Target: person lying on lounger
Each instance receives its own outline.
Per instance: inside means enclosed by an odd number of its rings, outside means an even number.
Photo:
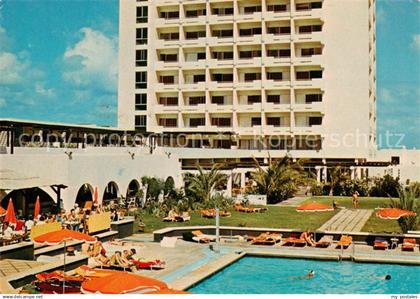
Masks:
[[[306,241],[308,245],[316,247],[316,243],[314,239],[313,240],[313,236],[309,231],[305,231],[300,235],[300,239],[302,239]]]

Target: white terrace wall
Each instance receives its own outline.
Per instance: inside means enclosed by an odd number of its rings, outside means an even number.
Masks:
[[[12,170],[27,177],[38,177],[44,181],[48,181],[54,184],[63,184],[69,187],[62,191],[61,197],[64,202],[64,208],[69,209],[74,205],[79,188],[86,183],[90,184],[93,188],[98,187],[100,202],[108,182],[114,181],[118,186],[119,192],[125,196],[130,182],[135,179],[140,183],[143,176],[153,176],[165,179],[172,176],[177,187],[182,187],[181,165],[178,158],[174,155],[168,156],[159,149],[150,154],[149,150],[144,148],[116,148],[92,147],[84,149],[77,149],[15,148],[15,155],[0,155],[0,168]],[[48,187],[43,188],[56,201],[56,194]],[[72,151],[71,160],[68,155]]]

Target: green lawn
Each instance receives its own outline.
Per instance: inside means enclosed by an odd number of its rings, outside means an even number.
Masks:
[[[336,200],[340,206],[348,208],[352,208],[352,197],[344,197],[336,196],[332,197],[328,196],[320,196],[316,197],[312,197],[305,202],[310,202],[314,201],[332,206],[333,199]],[[380,207],[384,207],[390,202],[390,198],[370,197],[359,197],[359,208],[364,209],[374,209]]]
[[[262,227],[273,228],[286,228],[315,230],[334,215],[338,211],[310,213],[300,213],[296,212],[294,207],[290,207],[268,206],[268,212],[252,214],[241,213],[231,210],[232,216],[225,218],[221,218],[221,225],[230,226]],[[164,222],[159,218],[139,211],[138,216],[146,225],[145,231],[149,232],[166,227],[198,225],[214,225],[216,220],[212,219],[201,218],[197,213],[192,214],[191,221],[183,223],[172,223]],[[376,217],[375,212],[361,230],[367,232],[385,232],[389,233],[401,231],[396,220],[384,220]],[[359,206],[363,209],[373,209],[386,206],[389,202],[389,198],[361,197],[359,200]],[[331,205],[334,198],[341,206],[348,208],[352,208],[352,202],[351,197],[337,197],[322,196],[309,198],[306,202],[310,202],[314,201]]]
[[[318,228],[326,221],[334,215],[336,211],[317,213],[299,213],[295,211],[295,208],[289,207],[284,207],[270,206],[266,212],[262,213],[240,213],[235,211],[231,211],[232,215],[231,217],[221,217],[221,225],[230,226],[260,227],[275,228],[289,228],[314,230]],[[210,219],[202,218],[196,213],[192,214],[191,221],[183,223],[173,223],[163,222],[160,218],[140,212],[138,215],[146,225],[145,231],[149,232],[166,227],[198,225],[215,225],[215,219]]]

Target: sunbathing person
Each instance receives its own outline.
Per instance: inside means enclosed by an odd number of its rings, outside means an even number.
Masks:
[[[143,259],[138,256],[136,251],[133,247],[127,254],[127,259],[138,269],[161,269],[165,268],[165,262],[160,260],[154,260],[150,261],[146,260]]]
[[[316,245],[316,243],[314,239],[313,240],[313,236],[309,231],[305,231],[300,235],[300,239],[302,239],[306,241],[308,245],[315,247]]]

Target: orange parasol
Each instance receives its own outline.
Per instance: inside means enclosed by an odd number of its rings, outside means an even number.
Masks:
[[[400,218],[400,217],[411,216],[415,216],[417,215],[415,212],[407,210],[404,210],[396,208],[382,208],[376,213],[377,217],[384,219],[392,219],[396,220]]]
[[[145,293],[153,291],[157,291],[168,288],[165,283],[158,280],[142,276],[120,271],[113,271],[110,275],[103,277],[97,277],[90,279],[85,280],[82,284],[81,289],[82,293],[89,294],[93,293],[106,294],[114,294],[141,293]]]
[[[168,288],[166,289],[164,289],[156,291],[148,292],[144,294],[191,294],[191,293],[184,291],[177,290]]]
[[[56,245],[64,243],[63,249],[64,249],[63,272],[65,272],[66,260],[65,258],[66,254],[66,242],[71,240],[80,241],[84,241],[90,243],[96,242],[97,240],[96,238],[83,233],[66,229],[62,229],[62,230],[50,232],[39,236],[32,240],[36,243],[46,245]],[[63,295],[65,292],[65,277],[63,277]]]
[[[34,219],[37,219],[40,213],[41,209],[40,203],[40,199],[38,195],[37,197],[34,209]]]
[[[95,187],[94,194],[93,203],[96,204],[98,203],[98,189],[99,188]]]
[[[314,202],[312,203],[308,203],[300,205],[296,210],[298,212],[317,212],[327,211],[331,211],[335,210],[331,207],[327,205]]]
[[[0,216],[1,216],[5,215],[7,211],[2,207],[0,205]]]
[[[66,229],[62,229],[62,230],[50,232],[39,236],[34,239],[34,242],[37,243],[45,245],[57,245],[64,242],[73,240],[78,241],[84,241],[89,243],[93,243],[97,241],[97,239],[96,238],[83,233]]]
[[[11,198],[10,197],[9,202],[7,208],[6,214],[5,217],[4,222],[13,223],[11,224],[16,224],[17,222],[17,221],[14,210],[14,206]]]

